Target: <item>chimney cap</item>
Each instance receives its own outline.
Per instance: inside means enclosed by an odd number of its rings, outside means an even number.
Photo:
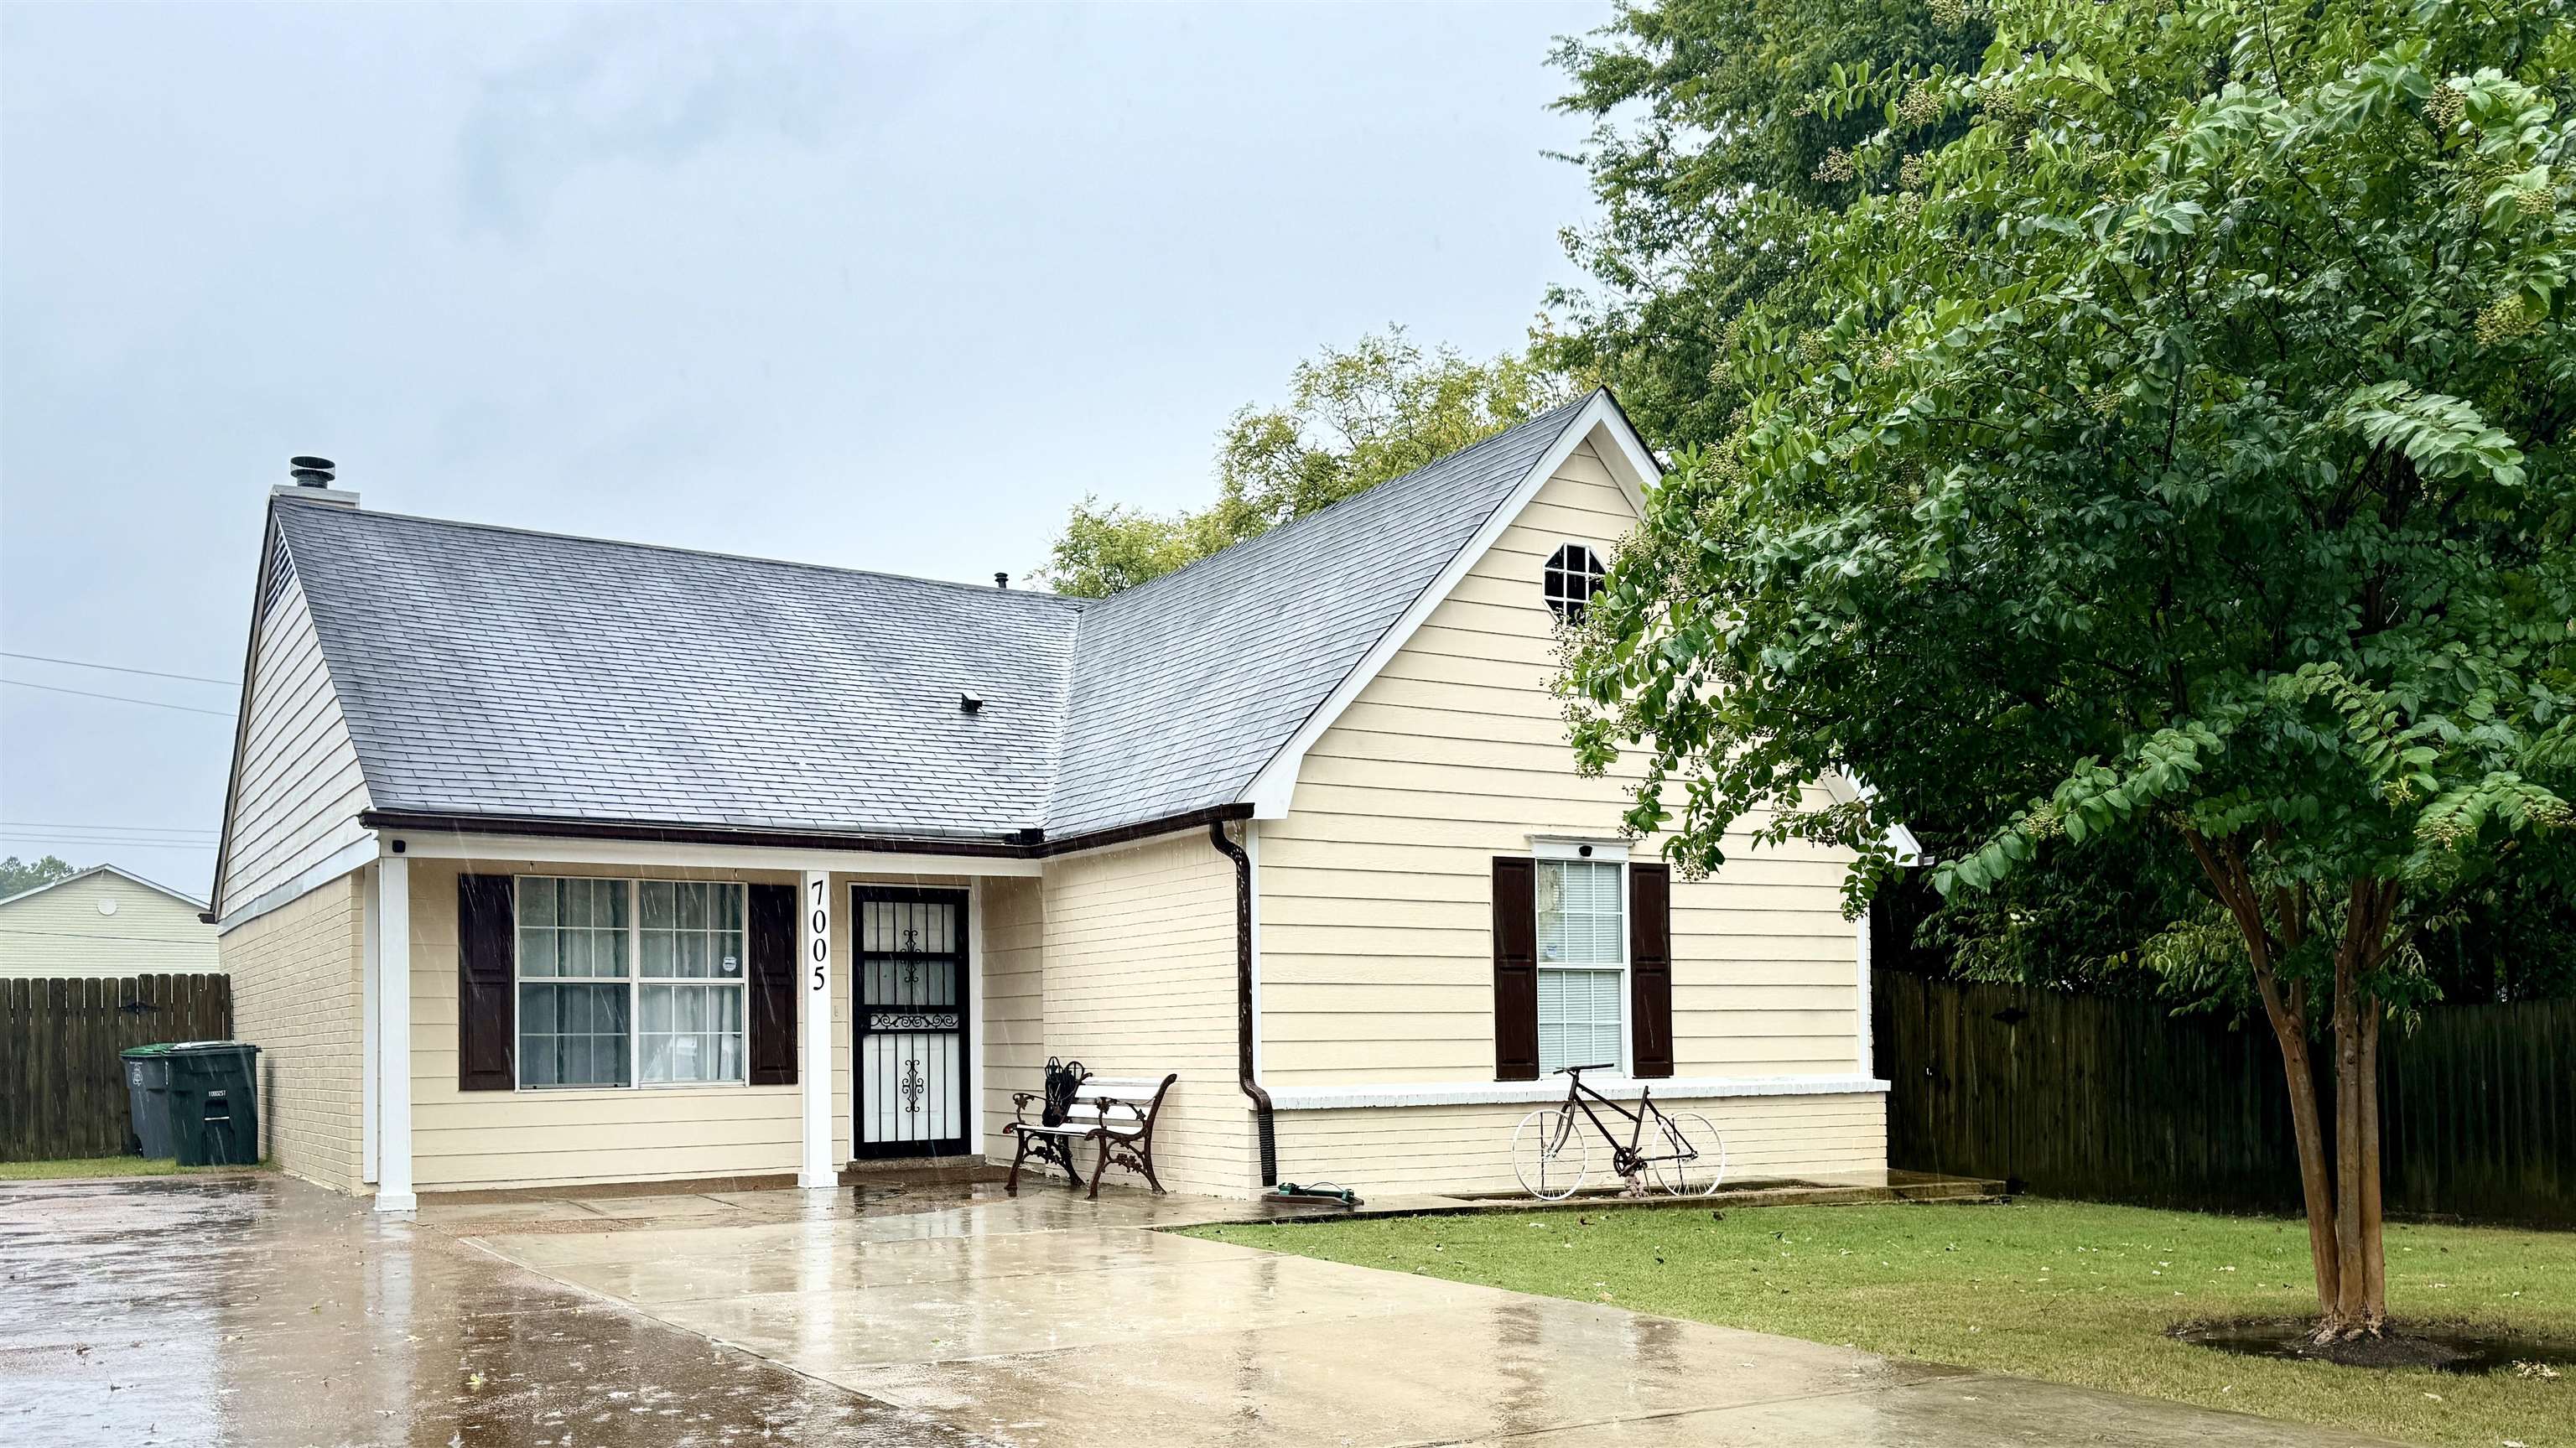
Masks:
[[[993,575],[996,589],[1007,589],[1009,585],[1009,575],[1007,571],[996,571]]]
[[[290,458],[291,477],[297,485],[312,488],[329,488],[335,477],[335,465],[330,459],[311,455],[299,455]]]

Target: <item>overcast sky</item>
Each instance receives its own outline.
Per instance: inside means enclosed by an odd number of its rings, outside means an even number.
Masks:
[[[1580,123],[1552,113],[1551,38],[1601,23],[1607,4],[730,9],[725,7],[0,6],[0,650],[0,811],[0,853],[112,862],[202,896],[229,762],[231,688],[33,661],[31,654],[226,680],[239,676],[263,500],[295,452],[331,456],[367,507],[965,579],[1032,569],[1068,506],[1087,492],[1162,509],[1206,498],[1215,432],[1237,405],[1278,399],[1295,360],[1393,321],[1482,354],[1519,343],[1549,282],[1569,277],[1555,234],[1589,214],[1581,173],[1540,153],[1579,141]],[[46,691],[27,683],[177,703],[212,715]]]

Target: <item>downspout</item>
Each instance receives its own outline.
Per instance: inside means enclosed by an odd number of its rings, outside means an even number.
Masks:
[[[1236,879],[1236,946],[1239,1086],[1252,1103],[1257,1122],[1262,1187],[1274,1186],[1278,1180],[1273,1106],[1269,1095],[1255,1078],[1254,1061],[1252,869],[1248,853],[1228,835],[1224,820],[1210,821],[1210,839],[1215,848],[1233,862]]]

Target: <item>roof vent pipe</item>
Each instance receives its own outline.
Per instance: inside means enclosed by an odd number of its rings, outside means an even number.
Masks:
[[[330,459],[314,456],[295,456],[290,459],[291,476],[296,485],[308,488],[330,488],[335,480],[335,465]]]
[[[996,571],[993,576],[997,589],[1007,589],[1009,585],[1008,581],[1009,577],[1008,573],[1004,571]]]

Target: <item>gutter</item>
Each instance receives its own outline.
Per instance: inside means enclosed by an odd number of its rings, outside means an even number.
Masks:
[[[1239,1087],[1251,1101],[1257,1121],[1261,1176],[1260,1185],[1267,1188],[1278,1183],[1273,1100],[1255,1078],[1254,1059],[1252,872],[1248,853],[1228,835],[1223,819],[1209,822],[1210,842],[1234,863],[1236,882],[1237,1016]]]
[[[1038,859],[1178,832],[1201,825],[1251,817],[1251,805],[1236,803],[1052,839],[1036,828],[1003,833],[921,833],[897,835],[579,819],[561,817],[381,810],[361,811],[358,823],[371,830],[515,835],[531,837],[951,855],[960,857]]]

